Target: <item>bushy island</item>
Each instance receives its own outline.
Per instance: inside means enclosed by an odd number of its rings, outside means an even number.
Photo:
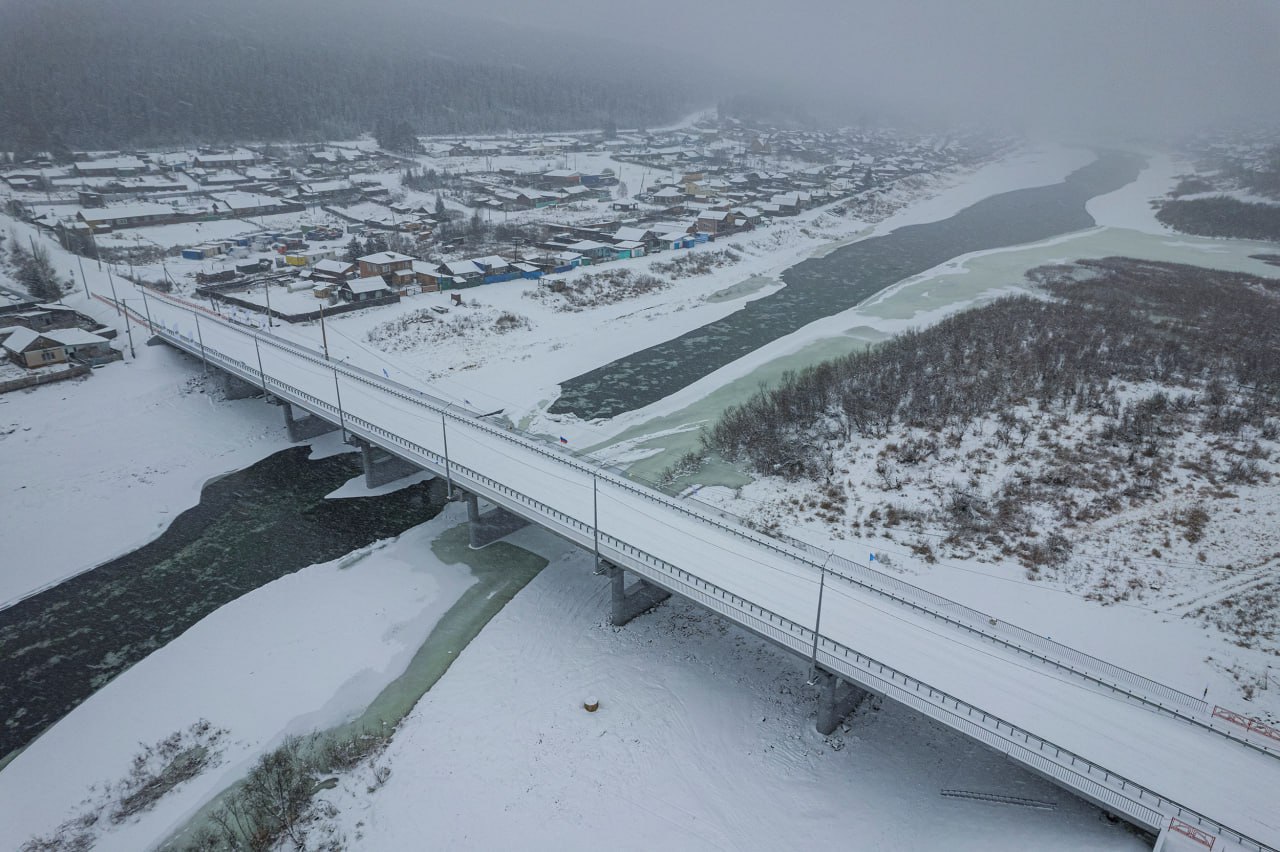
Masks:
[[[1267,565],[1280,556],[1280,525],[1274,518],[1272,481],[1280,431],[1280,281],[1179,265],[1109,258],[1037,269],[1028,274],[1034,294],[1005,298],[853,354],[791,374],[725,414],[703,434],[702,447],[670,473],[687,471],[712,454],[743,465],[759,478],[724,501],[763,530],[810,524],[833,536],[888,539],[930,563],[940,558],[1018,559],[1031,579],[1048,575],[1104,602],[1170,595],[1213,577],[1258,570],[1263,581],[1194,616],[1213,620],[1247,646],[1276,637],[1274,598],[1280,579]]]
[[[1219,237],[1265,241],[1280,241],[1280,204],[1242,201],[1225,195],[1207,198],[1174,199],[1163,202],[1156,215],[1159,221],[1181,232],[1200,236]]]

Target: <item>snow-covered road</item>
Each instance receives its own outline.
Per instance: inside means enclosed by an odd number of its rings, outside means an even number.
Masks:
[[[855,584],[827,579],[821,619],[821,661],[831,669],[979,739],[1136,822],[1159,828],[1175,813],[1193,821],[1200,817],[1226,841],[1245,840],[1246,848],[1280,847],[1280,812],[1275,807],[1275,791],[1280,789],[1280,759],[1182,717],[1156,710],[1104,686],[1105,676],[1081,677]],[[586,546],[594,539],[596,514],[603,556],[699,601],[798,652],[807,653],[817,612],[822,560],[710,516],[517,433],[505,431],[455,407],[443,412],[428,394],[325,360],[295,344],[282,346],[195,308],[151,297],[149,309],[169,340],[260,385],[259,356],[271,393],[345,423],[353,433],[439,471],[445,467],[456,483],[516,510]]]

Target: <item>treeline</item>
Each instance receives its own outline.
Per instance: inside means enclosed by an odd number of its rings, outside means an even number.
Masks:
[[[1164,202],[1156,215],[1158,220],[1180,232],[1203,236],[1258,240],[1280,241],[1280,204],[1251,203],[1223,196],[1203,199],[1177,199]]]
[[[307,140],[350,136],[375,129],[430,134],[587,129],[614,123],[627,127],[669,122],[691,108],[690,69],[671,59],[642,57],[581,35],[540,33],[489,22],[481,24],[414,7],[317,5],[288,0],[263,5],[243,0],[218,0],[194,5],[154,0],[49,0],[8,6],[0,33],[0,147],[20,152],[248,140]]]
[[[1261,428],[1277,413],[1280,384],[1280,284],[1272,280],[1193,267],[1113,258],[1038,269],[1030,275],[1054,300],[1015,296],[955,315],[926,330],[907,332],[873,348],[785,375],[776,388],[762,390],[742,405],[731,407],[703,437],[705,448],[768,475],[821,480],[829,474],[830,458],[824,444],[887,436],[896,430],[963,431],[973,420],[1033,402],[1044,408],[1080,410],[1093,406],[1112,380],[1156,382],[1167,386],[1200,387],[1234,383],[1248,403],[1236,405],[1236,394],[1223,395],[1210,422],[1225,430],[1251,425]]]

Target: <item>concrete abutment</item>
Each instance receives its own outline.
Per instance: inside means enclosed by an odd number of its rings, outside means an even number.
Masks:
[[[843,680],[838,676],[825,671],[819,671],[817,677],[819,689],[819,695],[816,728],[823,735],[829,735],[870,696],[868,692]]]

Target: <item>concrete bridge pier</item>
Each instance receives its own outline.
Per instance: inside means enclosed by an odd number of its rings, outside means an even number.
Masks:
[[[263,393],[262,389],[245,381],[234,375],[219,370],[214,372],[215,382],[222,392],[225,399],[230,400],[236,400],[254,397]]]
[[[289,439],[294,444],[339,429],[339,426],[331,423],[318,416],[306,412],[303,417],[295,418],[293,407],[289,402],[282,402],[282,407]]]
[[[468,511],[468,521],[470,540],[469,545],[471,549],[480,549],[528,525],[528,520],[496,506],[485,513],[480,513],[478,496],[468,492],[465,495]]]
[[[420,467],[395,455],[358,438],[353,438],[354,443],[360,448],[363,468],[367,487],[371,489],[420,472]]]
[[[611,624],[618,626],[624,625],[639,615],[651,609],[671,596],[670,591],[639,578],[628,589],[624,568],[608,565],[607,571],[611,580]]]
[[[846,717],[856,710],[871,694],[829,672],[819,671],[817,676],[820,689],[816,725],[818,732],[824,735],[830,735]]]

